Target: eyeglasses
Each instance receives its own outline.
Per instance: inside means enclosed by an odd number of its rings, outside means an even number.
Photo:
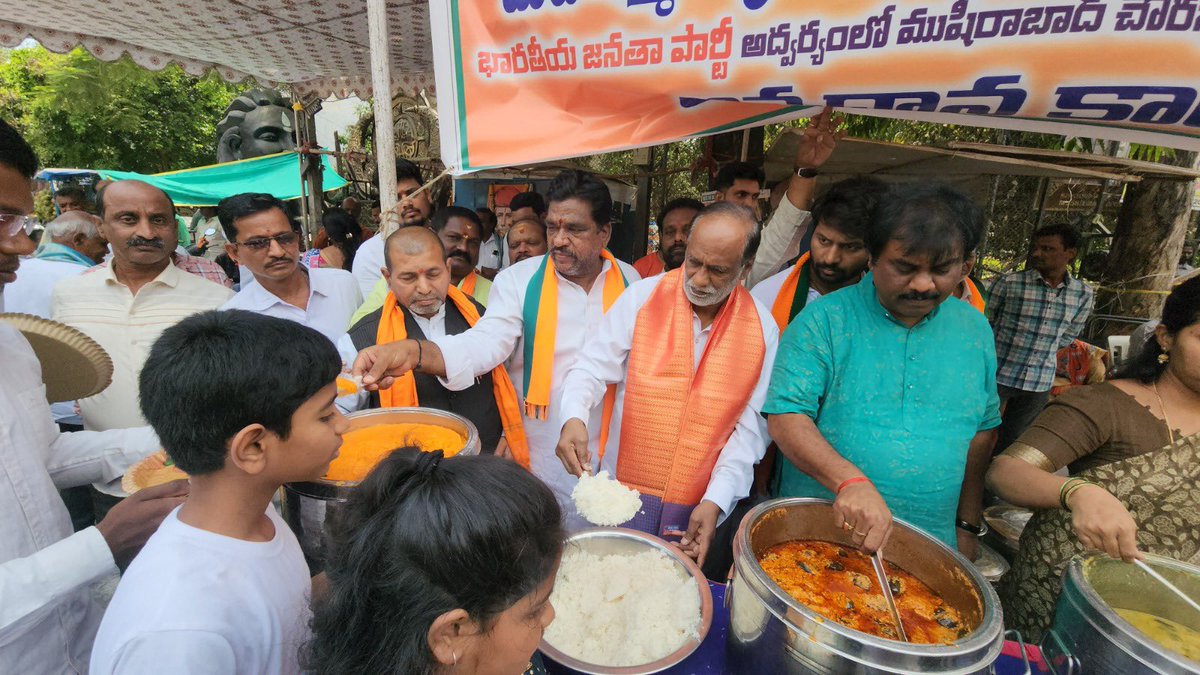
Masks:
[[[243,242],[234,242],[235,246],[244,246],[255,251],[262,251],[267,250],[270,246],[271,242],[276,242],[282,247],[288,247],[294,245],[298,242],[298,234],[294,232],[286,232],[270,237],[260,237],[249,239]]]
[[[3,232],[6,237],[11,237],[16,236],[19,231],[23,230],[27,236],[31,234],[38,223],[38,219],[33,216],[9,214],[0,214],[0,232]]]

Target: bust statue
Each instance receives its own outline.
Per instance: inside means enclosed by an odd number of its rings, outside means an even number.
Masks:
[[[217,161],[221,163],[267,155],[294,149],[293,116],[290,99],[277,90],[256,88],[243,93],[231,102],[217,128]]]

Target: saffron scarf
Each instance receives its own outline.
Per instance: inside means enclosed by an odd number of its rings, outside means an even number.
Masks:
[[[803,309],[806,305],[810,284],[810,266],[808,265],[810,254],[806,252],[796,263],[786,278],[784,283],[772,306],[771,312],[781,332],[785,330],[790,323]]]
[[[492,370],[493,391],[501,419],[505,437],[514,458],[526,471],[530,469],[529,452],[520,410],[514,387],[506,370],[502,364]],[[403,313],[393,292],[389,292],[385,300],[377,334],[377,344],[383,344],[408,338]],[[410,371],[395,379],[391,388],[378,390],[381,407],[413,407],[419,405],[414,373]],[[466,293],[451,285],[446,296],[464,317],[470,327],[478,322],[480,315]]]
[[[970,305],[980,312],[986,314],[986,302],[984,297],[975,283],[968,277],[963,280],[970,294],[968,301]]]
[[[474,297],[478,276],[476,271],[472,270],[460,283],[458,287],[465,295]]]
[[[558,282],[551,254],[545,254],[539,267],[529,282],[523,308],[524,402],[527,417],[545,421],[548,416],[558,314]],[[628,285],[627,281],[616,260],[608,250],[602,250],[600,256],[611,264],[603,277],[603,311],[607,312]],[[604,399],[603,418],[601,433],[601,448],[604,447],[615,401],[615,385],[610,385]]]
[[[712,323],[710,338],[698,365],[694,364],[693,308],[684,293],[682,272],[678,269],[667,273],[637,315],[628,362],[617,472],[617,480],[642,492],[645,507],[630,525],[661,537],[664,531],[686,530],[691,510],[702,500],[717,460],[748,403],[760,376],[766,350],[761,321],[750,293],[738,284]]]

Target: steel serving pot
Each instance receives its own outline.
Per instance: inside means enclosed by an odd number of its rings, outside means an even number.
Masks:
[[[352,481],[335,481],[320,479],[313,481],[290,483],[283,486],[282,508],[283,516],[297,537],[314,574],[323,569],[323,552],[326,518],[329,507],[345,501],[359,483]],[[478,431],[474,424],[465,418],[449,412],[428,408],[414,407],[410,408],[387,408],[359,411],[347,414],[350,424],[347,432],[382,424],[426,424],[450,428],[466,438],[465,447],[457,454],[478,455],[481,449]],[[396,438],[397,448],[406,443],[404,438]]]
[[[673,653],[657,661],[639,666],[616,667],[591,664],[567,655],[543,639],[539,648],[542,654],[557,663],[579,672],[594,675],[647,675],[660,672],[678,664],[692,654],[703,641],[711,626],[713,609],[711,589],[705,576],[693,560],[658,537],[631,529],[612,527],[599,527],[581,530],[568,538],[565,544],[567,548],[576,547],[595,555],[634,554],[653,549],[664,553],[695,581],[700,599],[701,623],[698,632],[698,637],[688,641]],[[562,620],[561,611],[556,620]]]
[[[1096,552],[1073,558],[1066,569],[1051,628],[1044,634],[1041,645],[1047,662],[1056,674],[1119,675],[1137,673],[1200,674],[1200,664],[1163,647],[1117,615],[1113,608],[1140,611],[1174,621],[1187,627],[1200,630],[1200,615],[1138,567]],[[1200,597],[1200,567],[1148,553],[1144,561],[1192,598]]]
[[[727,661],[729,672],[748,675],[773,674],[919,673],[987,673],[1003,648],[1002,616],[996,593],[978,570],[962,555],[905,522],[897,520],[884,553],[887,560],[911,572],[962,614],[973,631],[950,645],[918,645],[868,635],[826,619],[788,595],[766,575],[757,560],[762,551],[775,544],[793,540],[818,539],[856,548],[847,533],[835,527],[831,501],[819,499],[789,498],[767,501],[747,513],[734,538],[734,567],[725,597],[730,606]]]

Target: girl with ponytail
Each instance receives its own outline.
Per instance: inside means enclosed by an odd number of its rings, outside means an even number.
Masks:
[[[358,487],[353,496],[332,515],[327,566],[329,593],[314,607],[313,636],[307,652],[307,669],[315,675],[462,673],[476,675],[517,675],[529,669],[531,657],[555,614],[549,600],[563,546],[560,508],[547,486],[513,462],[492,456],[458,456],[444,459],[441,452],[427,453],[403,447],[384,460]]]

